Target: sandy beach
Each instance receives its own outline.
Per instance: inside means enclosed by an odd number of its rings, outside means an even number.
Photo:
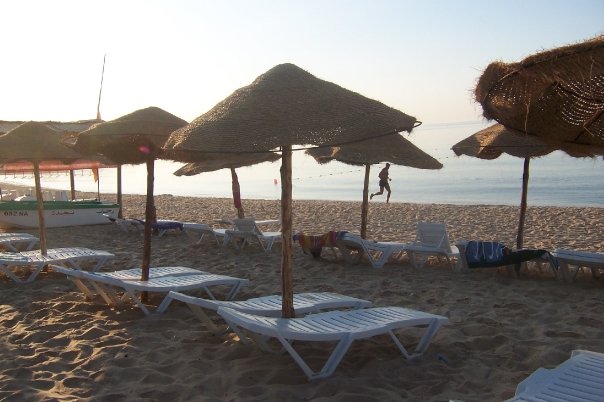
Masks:
[[[18,285],[5,276],[0,276],[0,357],[0,401],[428,401],[500,401],[513,396],[517,384],[539,367],[551,368],[565,361],[576,348],[604,352],[604,281],[580,274],[575,284],[562,282],[548,272],[529,271],[517,279],[498,269],[481,269],[455,274],[443,263],[433,260],[422,269],[415,269],[405,260],[375,270],[365,261],[353,266],[335,259],[326,249],[320,259],[314,259],[294,245],[294,291],[330,291],[371,300],[375,306],[401,306],[447,316],[450,322],[440,330],[422,359],[410,362],[401,357],[388,337],[380,336],[354,343],[332,377],[310,383],[289,355],[267,354],[254,345],[243,344],[233,335],[212,335],[184,304],[175,302],[165,314],[147,317],[131,304],[112,310],[100,300],[87,301],[63,275],[44,272],[31,284]],[[368,238],[383,241],[412,242],[417,221],[445,222],[452,242],[463,239],[498,240],[514,246],[519,207],[507,206],[479,206],[388,204],[378,201],[370,204]],[[219,248],[210,240],[197,244],[184,233],[152,238],[152,266],[181,265],[251,280],[236,298],[240,299],[280,293],[280,245],[268,255],[255,246],[239,251],[232,247]],[[600,208],[528,207],[524,246],[550,250],[561,247],[592,251],[604,251],[604,217]],[[142,256],[142,235],[127,233],[112,225],[47,229],[48,247],[77,246],[108,250],[117,256],[110,270],[140,267]],[[360,202],[316,201],[294,201],[294,230],[318,235],[330,230],[360,231]],[[155,196],[158,218],[208,223],[235,215],[231,199]],[[279,218],[279,201],[243,200],[246,216],[258,219]],[[144,196],[124,195],[124,217],[144,217]],[[303,347],[313,363],[331,350],[326,343]],[[417,340],[416,331],[410,331],[402,338],[412,344]],[[116,195],[104,195],[103,199],[114,201]]]

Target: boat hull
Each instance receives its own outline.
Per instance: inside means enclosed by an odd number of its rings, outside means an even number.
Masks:
[[[118,204],[100,202],[93,200],[78,200],[74,201],[44,201],[44,220],[46,228],[104,224],[109,224],[110,220],[106,217],[116,218],[118,214],[119,208]],[[39,228],[38,214],[36,201],[7,201],[5,202],[0,202],[0,228],[4,229],[15,228]]]

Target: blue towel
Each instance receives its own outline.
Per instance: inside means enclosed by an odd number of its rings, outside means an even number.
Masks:
[[[167,229],[178,229],[183,230],[183,226],[182,222],[174,221],[162,220],[160,220],[152,226],[155,229],[160,229],[158,230]]]
[[[520,263],[536,259],[548,259],[554,271],[557,271],[557,264],[551,253],[543,249],[528,249],[512,250],[501,243],[492,241],[469,241],[467,245],[465,254],[468,268],[491,267],[495,267],[515,264],[517,272],[520,268]]]
[[[507,247],[501,243],[492,241],[469,241],[466,247],[465,256],[469,268],[478,267],[491,267],[503,265],[507,265],[506,258],[505,257],[513,252]]]
[[[158,230],[180,229],[181,231],[185,229],[184,228],[183,223],[178,221],[162,220],[158,220],[156,223],[152,224],[152,229],[157,231]],[[135,220],[139,221],[142,225],[146,224],[144,220],[136,219]]]

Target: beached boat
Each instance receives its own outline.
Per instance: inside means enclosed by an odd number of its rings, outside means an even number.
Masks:
[[[95,200],[74,200],[72,201],[44,201],[44,221],[46,227],[60,227],[84,225],[106,224],[111,223],[107,216],[116,218],[119,210],[119,205],[111,203],[102,202]],[[37,205],[37,201],[0,201],[0,228],[4,229],[11,228],[35,228],[39,227]]]

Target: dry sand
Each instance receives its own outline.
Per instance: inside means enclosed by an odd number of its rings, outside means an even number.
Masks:
[[[420,270],[414,270],[406,260],[373,270],[367,262],[351,266],[335,260],[325,251],[318,261],[307,255],[296,245],[294,260],[295,291],[331,291],[372,300],[375,306],[402,306],[448,316],[450,323],[441,329],[421,360],[411,362],[404,360],[386,335],[354,343],[332,377],[311,383],[288,355],[270,355],[253,345],[240,344],[234,336],[212,336],[182,303],[174,303],[165,315],[147,317],[135,307],[108,308],[101,300],[86,301],[70,282],[56,273],[42,273],[33,283],[19,286],[4,276],[0,276],[0,400],[13,401],[290,401],[449,401],[499,401],[512,396],[518,383],[539,367],[552,367],[567,359],[574,348],[604,352],[604,282],[585,274],[572,284],[560,282],[548,272],[531,271],[516,279],[497,269],[482,269],[462,274],[452,273],[446,265],[435,261]],[[463,239],[496,239],[513,246],[518,212],[518,207],[391,204],[371,202],[368,238],[405,242],[413,240],[416,221],[446,222],[452,241]],[[267,255],[258,248],[218,248],[210,241],[197,245],[185,235],[171,235],[153,239],[152,265],[182,265],[249,279],[252,283],[237,295],[241,299],[280,292],[280,246]],[[551,249],[563,247],[595,251],[604,250],[604,219],[601,208],[528,207],[524,246]],[[48,229],[49,247],[79,246],[109,250],[117,255],[112,269],[136,268],[141,264],[142,236],[123,232],[113,225]],[[295,201],[294,206],[294,229],[314,234],[332,230],[360,230],[360,202]],[[235,215],[231,200],[178,197],[159,195],[156,199],[159,218],[203,222]],[[279,218],[279,201],[243,200],[247,216],[262,219]],[[124,196],[125,217],[143,217],[143,196]],[[315,363],[328,353],[328,345],[305,345],[303,352]],[[410,330],[404,339],[413,344],[417,333]]]

